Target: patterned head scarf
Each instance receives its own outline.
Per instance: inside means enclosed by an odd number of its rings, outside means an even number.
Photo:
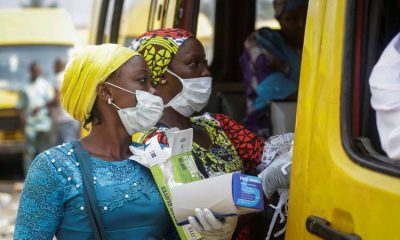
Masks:
[[[87,46],[81,51],[73,57],[66,67],[64,76],[64,80],[61,87],[61,105],[69,114],[79,121],[84,122],[89,116],[94,104],[97,95],[96,92],[96,88],[99,83],[103,82],[115,71],[132,57],[139,54],[136,52],[116,44],[104,44],[99,46],[91,45]]]
[[[275,17],[278,18],[282,16],[282,14],[288,11],[298,8],[298,7],[307,6],[308,2],[308,0],[274,0],[273,4],[275,12]]]
[[[136,51],[142,54],[149,67],[152,72],[153,78],[153,85],[156,86],[160,82],[163,75],[167,69],[171,61],[178,51],[180,47],[188,38],[193,37],[193,34],[185,30],[176,28],[171,28],[169,29],[160,29],[147,32],[142,35],[138,38],[132,42],[131,48]]]

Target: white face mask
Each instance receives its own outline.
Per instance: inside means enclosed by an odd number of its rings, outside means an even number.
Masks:
[[[167,69],[167,71],[174,76],[179,79],[182,84],[182,91],[179,93],[163,107],[171,107],[175,110],[181,114],[186,117],[190,117],[194,112],[198,112],[202,110],[207,104],[211,93],[212,77],[203,77],[183,79],[176,74],[171,71]]]
[[[136,95],[137,103],[135,107],[126,108],[122,109],[115,104],[109,98],[108,103],[111,104],[117,108],[119,116],[125,128],[129,135],[132,135],[137,132],[147,130],[156,125],[162,115],[164,107],[162,98],[154,95],[148,92],[137,90],[133,92],[118,86],[111,83],[105,82],[108,84],[122,90]]]

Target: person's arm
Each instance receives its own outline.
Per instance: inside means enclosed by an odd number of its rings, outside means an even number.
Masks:
[[[230,139],[238,154],[241,158],[243,162],[244,168],[244,173],[252,173],[253,175],[257,173],[256,167],[260,165],[263,153],[264,143],[265,145],[265,139],[261,137],[257,137],[254,133],[246,129],[245,127],[223,114],[214,114],[215,119],[220,123],[220,125],[229,139]]]
[[[259,173],[269,165],[275,158],[283,153],[288,152],[291,148],[294,137],[294,133],[289,133],[273,136],[267,139],[256,136],[252,131],[248,130],[242,125],[231,119],[227,116],[223,114],[214,114],[215,119],[217,120],[227,136],[231,141],[237,151],[238,155],[242,158],[244,166],[244,171],[247,173]]]
[[[255,109],[261,109],[267,106],[268,103],[274,100],[293,100],[296,95],[298,88],[298,86],[288,78],[281,72],[274,72],[263,79],[260,83],[256,88],[257,98],[255,99],[254,106]]]
[[[50,155],[43,153],[36,157],[33,161],[26,178],[21,196],[17,215],[14,235],[14,239],[29,239],[33,240],[38,239],[47,239],[51,240],[55,234],[59,225],[62,220],[64,211],[63,204],[64,193],[63,188],[65,184],[52,163],[51,162]]]

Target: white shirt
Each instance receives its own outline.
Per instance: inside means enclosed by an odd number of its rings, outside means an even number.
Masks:
[[[382,54],[378,62],[374,67],[369,80],[371,91],[371,106],[376,110],[377,125],[382,147],[389,157],[396,160],[400,160],[400,32],[391,41]]]
[[[47,132],[51,130],[51,119],[49,115],[48,109],[46,105],[53,100],[55,95],[54,90],[50,83],[44,79],[39,77],[32,83],[28,84],[26,90],[26,94],[28,99],[27,112],[27,118],[26,133],[30,136],[35,136],[36,132],[41,131]],[[39,109],[36,114],[32,114],[35,109]]]

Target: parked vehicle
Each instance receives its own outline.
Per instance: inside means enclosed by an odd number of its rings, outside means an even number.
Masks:
[[[26,8],[24,9],[1,9],[0,12],[0,154],[23,154],[25,150],[25,145],[26,141],[24,131],[24,122],[23,109],[26,105],[26,98],[24,97],[23,90],[30,80],[29,71],[29,65],[34,61],[38,62],[41,66],[43,71],[43,76],[50,81],[54,78],[53,73],[54,63],[57,58],[63,58],[67,59],[75,43],[75,29],[71,18],[67,12],[59,9],[44,8],[32,9]]]

